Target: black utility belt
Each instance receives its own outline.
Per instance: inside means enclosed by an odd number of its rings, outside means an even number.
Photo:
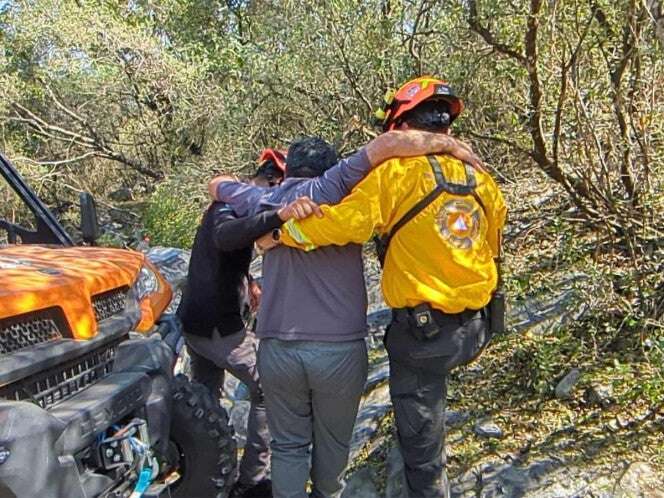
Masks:
[[[467,310],[454,314],[446,313],[434,308],[427,302],[411,308],[398,308],[392,310],[393,320],[400,322],[407,322],[411,328],[417,331],[417,337],[422,340],[430,340],[439,335],[442,328],[451,325],[462,325],[475,318],[481,318],[489,321],[489,327],[492,333],[502,333],[504,329],[504,295],[498,292],[493,295],[489,304],[481,309],[477,310]]]
[[[475,317],[479,313],[483,313],[485,309],[479,310],[464,310],[463,312],[454,314],[444,312],[432,307],[427,302],[416,307],[408,308],[396,308],[392,309],[392,317],[397,321],[415,321],[414,325],[421,324],[423,325],[430,321],[434,321],[440,324],[463,323]]]
[[[411,328],[417,331],[416,337],[426,341],[434,338],[439,335],[442,327],[453,325],[460,326],[479,315],[483,318],[487,317],[485,309],[479,310],[466,310],[460,313],[452,314],[443,312],[432,307],[426,302],[415,307],[409,308],[400,308],[392,310],[393,320],[400,322],[407,322]]]

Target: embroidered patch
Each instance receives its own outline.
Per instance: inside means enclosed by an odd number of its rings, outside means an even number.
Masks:
[[[479,236],[481,219],[479,210],[481,209],[470,201],[463,199],[454,199],[448,201],[443,205],[436,218],[436,221],[443,237],[448,243],[459,249],[470,249]]]

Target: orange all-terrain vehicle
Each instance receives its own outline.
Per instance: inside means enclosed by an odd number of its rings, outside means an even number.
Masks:
[[[180,497],[185,498],[226,497],[235,472],[236,448],[227,414],[203,387],[173,374],[178,339],[177,320],[163,315],[172,295],[170,286],[144,254],[128,250],[94,247],[98,228],[93,198],[88,194],[81,194],[81,231],[85,246],[76,247],[68,233],[19,175],[13,166],[0,154],[0,204],[12,195],[22,209],[13,209],[11,217],[0,207],[0,498]],[[14,219],[22,213],[26,219]]]

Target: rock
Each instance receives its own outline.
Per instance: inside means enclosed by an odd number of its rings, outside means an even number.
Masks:
[[[664,482],[655,469],[645,462],[636,462],[629,465],[618,484],[619,489],[625,497],[664,498]]]
[[[474,429],[475,434],[481,437],[488,438],[502,438],[503,434],[503,430],[496,424],[489,420],[487,421],[480,421],[475,424]]]
[[[226,413],[230,413],[233,407],[233,402],[230,400],[225,398],[221,398],[220,401],[220,405],[228,412]]]
[[[560,460],[551,458],[535,461],[528,465],[524,465],[515,459],[513,463],[497,462],[483,464],[453,480],[452,485],[453,492],[451,496],[466,496],[469,491],[475,491],[471,496],[481,496],[501,498],[514,497],[531,497],[532,492],[559,479],[559,470]]]
[[[473,363],[472,363],[466,367],[466,372],[469,372],[475,374],[479,374],[483,372],[483,368],[481,364],[479,362],[475,362]]]
[[[173,290],[174,296],[166,311],[168,313],[174,313],[176,310],[181,298],[183,285],[186,281],[190,256],[190,251],[175,248],[159,247],[151,247],[147,252],[147,256],[152,263],[156,266],[171,286]]]
[[[533,462],[529,465],[527,470],[530,480],[534,482],[538,482],[543,480],[554,470],[562,465],[562,460],[555,458],[550,458]]]
[[[175,248],[157,247],[152,247],[147,254],[148,258],[159,270],[173,288],[175,290],[180,289],[186,280],[190,256],[190,251]]]
[[[367,318],[368,330],[367,343],[370,349],[381,348],[383,347],[383,340],[385,331],[391,320],[391,309],[373,307],[377,310],[367,314]]]
[[[616,420],[618,427],[622,428],[622,429],[630,427],[633,423],[630,419],[626,417],[619,414],[619,415],[616,416]]]
[[[234,401],[235,399],[234,395],[239,386],[240,382],[237,378],[227,373],[225,376],[223,388],[223,397],[231,400]]]
[[[529,498],[575,498],[579,497],[616,498],[664,498],[664,483],[658,475],[656,470],[647,463],[640,462],[632,463],[626,468],[620,469],[619,465],[612,469],[606,469],[582,467],[564,467],[562,461],[554,460],[548,464],[544,461],[547,467],[544,474],[548,479],[539,478],[538,482],[533,482],[526,493],[508,494],[504,496],[523,496]]]
[[[608,430],[614,433],[618,432],[620,429],[620,427],[617,421],[618,420],[611,420],[607,425]]]
[[[347,482],[347,485],[342,495],[342,498],[380,498],[380,497],[373,482],[372,474],[369,467],[364,467],[353,474]]]
[[[236,434],[236,438],[238,447],[242,448],[246,445],[247,430],[247,426],[250,408],[250,402],[246,401],[236,401],[233,406],[230,412],[230,419]]]
[[[127,225],[131,223],[136,219],[134,214],[127,210],[111,208],[108,212],[108,214],[112,222],[119,223],[123,225]]]
[[[504,488],[511,489],[516,492],[522,492],[532,487],[530,477],[527,468],[518,467],[516,466],[509,465],[499,471],[499,481],[501,481]]]
[[[456,433],[446,435],[446,443],[449,445],[448,450],[448,455],[452,455],[452,451],[454,451],[454,446],[460,444],[466,440],[466,435],[461,432],[454,432]],[[449,447],[453,448],[450,451]]]
[[[478,479],[480,474],[474,470],[469,470],[459,476],[450,483],[452,497],[465,495],[465,494],[475,490],[478,485]],[[474,492],[471,496],[475,496]]]
[[[492,482],[487,485],[483,487],[477,496],[481,498],[505,498],[513,495],[506,494],[506,490],[497,482]]]
[[[479,479],[483,482],[488,482],[495,479],[499,471],[503,469],[503,467],[493,463],[485,463],[480,465],[479,469],[476,469],[477,474]]]
[[[368,313],[370,314],[376,311],[386,309],[387,307],[383,299],[380,282],[381,280],[382,272],[374,251],[373,249],[364,250],[364,255],[363,259],[364,263],[364,271],[368,302]]]
[[[129,188],[124,187],[110,193],[109,196],[110,199],[117,202],[122,202],[131,201],[133,198],[133,194]]]
[[[572,391],[574,387],[578,381],[581,375],[581,371],[577,368],[573,368],[570,372],[566,374],[563,378],[557,385],[555,389],[555,396],[559,399],[570,399]]]
[[[393,447],[386,460],[387,481],[386,485],[385,498],[407,498],[407,490],[405,485],[404,468],[404,463],[399,450],[398,447]]]
[[[445,413],[445,424],[448,429],[457,427],[462,425],[470,418],[470,414],[468,412],[451,410],[447,410]]]
[[[365,393],[366,393],[380,386],[386,382],[389,375],[389,362],[385,360],[373,366],[369,374],[368,373],[367,381],[365,385]]]
[[[519,332],[528,332],[535,335],[545,335],[555,328],[580,318],[587,310],[587,306],[579,297],[579,292],[574,288],[577,281],[588,279],[586,274],[569,274],[567,278],[558,283],[559,294],[555,295],[532,296],[521,302],[509,306],[506,318],[510,329]]]
[[[390,309],[380,309],[367,315],[367,323],[371,331],[378,331],[379,329],[384,328],[391,322],[391,318],[392,314]]]
[[[372,390],[364,395],[360,404],[351,442],[350,457],[352,461],[360,452],[364,448],[372,444],[378,433],[378,429],[382,420],[389,412],[391,408],[388,385],[385,384]]]
[[[585,390],[584,397],[585,401],[590,405],[599,406],[605,408],[614,403],[612,386],[608,385],[594,385]]]

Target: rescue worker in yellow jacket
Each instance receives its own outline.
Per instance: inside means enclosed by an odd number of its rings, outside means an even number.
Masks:
[[[476,170],[452,157],[444,155],[391,159],[376,168],[338,205],[321,207],[325,216],[286,223],[280,238],[283,244],[311,251],[318,246],[366,242],[376,235],[384,263],[382,285],[385,300],[393,311],[385,342],[390,361],[390,390],[394,408],[400,446],[405,464],[408,491],[411,498],[449,497],[449,486],[445,470],[444,435],[444,417],[448,373],[452,368],[469,362],[480,353],[491,337],[490,314],[499,315],[499,305],[489,306],[500,280],[496,260],[500,254],[501,233],[506,217],[506,206],[497,185],[488,173]],[[444,81],[431,77],[422,77],[405,83],[397,92],[386,95],[386,106],[380,113],[384,130],[414,128],[449,134],[450,125],[463,109],[463,102]]]

